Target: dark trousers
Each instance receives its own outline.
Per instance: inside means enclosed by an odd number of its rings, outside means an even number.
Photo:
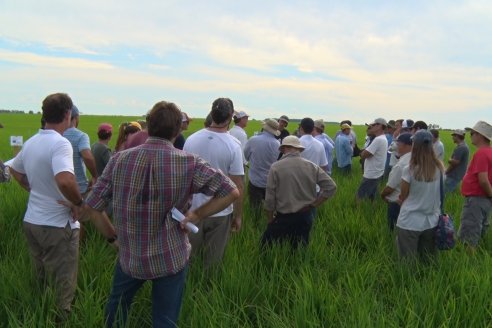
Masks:
[[[303,245],[307,245],[309,241],[309,236],[312,225],[313,219],[312,217],[313,213],[310,209],[306,211],[286,214],[278,213],[272,222],[268,224],[267,228],[261,239],[261,245],[263,246],[278,242],[289,241],[293,249],[296,249],[300,243]]]
[[[387,214],[388,224],[390,231],[393,231],[397,221],[397,219],[399,215],[400,210],[400,206],[398,203],[394,202],[388,202]]]
[[[264,188],[258,187],[254,185],[249,180],[248,186],[248,190],[250,206],[257,210],[262,208],[263,204],[263,200],[265,199],[266,188]]]
[[[173,275],[152,279],[152,315],[153,327],[176,327],[176,323],[178,319],[181,306],[187,267]],[[122,271],[119,262],[117,262],[114,273],[112,290],[105,310],[106,326],[109,327],[125,327],[128,313],[134,297],[137,292],[147,280],[133,278]]]

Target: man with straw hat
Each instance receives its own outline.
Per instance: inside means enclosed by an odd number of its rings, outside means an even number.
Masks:
[[[336,190],[336,184],[319,166],[301,157],[304,147],[296,136],[287,136],[283,140],[279,149],[283,154],[282,158],[271,166],[266,189],[265,208],[268,221],[268,226],[260,241],[263,246],[274,242],[288,240],[291,244],[292,248],[296,249],[299,244],[308,245],[309,235],[312,225],[313,208],[317,207],[335,194]],[[320,192],[316,193],[316,185],[320,186]]]
[[[250,204],[253,208],[257,209],[261,208],[262,202],[264,200],[268,173],[272,164],[276,161],[279,156],[279,150],[280,142],[275,138],[280,135],[279,124],[275,119],[266,119],[262,124],[263,131],[259,134],[249,139],[245,146],[244,150],[245,160],[250,162],[248,191]]]
[[[461,190],[462,195],[466,197],[461,217],[461,224],[458,235],[460,240],[468,246],[469,251],[473,252],[478,245],[480,239],[485,233],[489,226],[489,217],[492,210],[492,149],[490,145],[492,138],[492,127],[489,123],[482,121],[478,121],[473,128],[465,128],[470,131],[472,144],[478,148],[471,161],[462,183]]]

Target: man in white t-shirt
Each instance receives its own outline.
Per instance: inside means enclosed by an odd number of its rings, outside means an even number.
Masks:
[[[229,133],[237,139],[239,140],[241,146],[241,150],[243,153],[244,147],[245,145],[248,140],[247,134],[246,133],[244,129],[245,129],[248,123],[249,115],[244,112],[245,111],[241,111],[239,112],[234,114],[233,118],[235,125],[229,131]],[[244,165],[246,165],[247,161],[243,158]]]
[[[210,217],[199,221],[198,226],[199,230],[198,234],[190,234],[189,239],[192,246],[192,256],[196,256],[197,252],[203,248],[203,255],[204,267],[208,268],[222,260],[230,231],[239,231],[241,227],[242,216],[243,188],[244,175],[243,158],[241,147],[236,139],[227,132],[233,115],[233,105],[231,100],[226,98],[219,98],[213,102],[211,111],[212,123],[210,127],[201,130],[189,136],[185,143],[183,150],[197,155],[208,161],[213,168],[221,170],[224,174],[228,175],[236,185],[240,193],[240,197],[232,205]],[[212,197],[204,194],[194,194],[192,201],[191,210],[200,207]]]
[[[44,99],[42,106],[43,117],[46,121],[45,129],[40,131],[26,142],[10,168],[10,172],[23,188],[30,192],[27,209],[24,218],[23,227],[33,263],[36,277],[40,284],[53,283],[53,288],[56,292],[56,303],[58,310],[58,319],[62,320],[66,319],[70,311],[76,288],[78,266],[79,244],[79,224],[73,217],[77,217],[84,202],[74,174],[73,153],[72,147],[69,141],[63,137],[63,132],[70,126],[72,101],[67,94],[58,93],[50,95]],[[72,214],[69,208],[59,203],[60,200],[70,201],[74,205]]]
[[[374,200],[377,192],[378,185],[384,173],[388,146],[388,142],[384,132],[387,125],[386,119],[381,118],[377,118],[371,124],[366,124],[368,128],[367,132],[369,136],[373,136],[374,140],[362,151],[360,155],[361,159],[365,160],[363,178],[356,195],[356,200],[358,204],[363,199],[367,199]]]
[[[326,172],[328,171],[328,162],[323,144],[312,136],[312,133],[314,129],[314,121],[310,118],[303,118],[300,123],[299,127],[300,139],[301,144],[304,148],[304,150],[301,154],[301,157],[310,161],[317,165],[321,168]]]
[[[412,133],[401,133],[395,141],[397,145],[397,151],[400,156],[396,164],[392,168],[390,172],[387,184],[381,193],[381,196],[388,205],[387,216],[389,229],[393,232],[400,210],[399,197],[401,189],[400,187],[401,183],[403,169],[410,164],[412,145]]]

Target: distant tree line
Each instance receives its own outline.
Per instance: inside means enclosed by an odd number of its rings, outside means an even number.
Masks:
[[[26,112],[22,110],[16,110],[0,109],[0,113],[4,113],[19,114],[26,114]],[[35,114],[34,111],[30,110],[29,109],[28,114]],[[38,111],[36,114],[40,114],[42,113]]]

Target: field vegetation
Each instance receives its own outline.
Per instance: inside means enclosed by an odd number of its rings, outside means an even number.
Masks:
[[[199,261],[192,263],[188,275],[179,325],[183,327],[486,327],[492,325],[492,256],[492,240],[488,234],[474,256],[468,255],[460,244],[453,251],[441,252],[434,264],[402,263],[398,260],[394,242],[395,236],[389,232],[386,223],[386,205],[381,199],[356,207],[353,197],[362,176],[358,159],[354,159],[352,177],[343,177],[334,172],[333,177],[338,186],[337,194],[319,209],[308,248],[294,253],[282,245],[260,254],[258,243],[267,223],[265,217],[251,212],[246,201],[242,232],[232,236],[223,264],[219,269],[205,274]],[[40,292],[33,288],[30,258],[22,229],[22,222],[28,196],[15,182],[0,184],[0,327],[54,327],[54,300],[52,291]],[[65,327],[103,327],[103,311],[110,289],[113,270],[117,254],[93,228],[89,227],[88,236],[81,246],[77,294],[71,316]],[[0,130],[0,159],[5,160],[13,156],[9,141],[9,135],[23,135],[25,140],[37,132],[41,115],[0,114],[0,122],[6,127]],[[130,318],[129,327],[151,327],[150,284],[136,296]],[[80,128],[89,134],[92,142],[96,141],[96,131],[98,123],[111,122],[115,131],[111,146],[114,147],[119,123],[139,117],[91,116],[82,115]],[[463,200],[459,193],[447,196],[445,210],[454,217],[458,227]],[[454,147],[449,132],[443,131],[442,136],[448,159]],[[186,135],[202,127],[203,120],[194,119]],[[260,122],[252,121],[248,128],[249,136],[260,129]],[[358,144],[362,146],[365,127],[357,125]],[[329,125],[328,134],[333,137],[339,126]],[[298,126],[292,122],[288,128],[291,132]],[[470,149],[474,149],[467,138]]]

